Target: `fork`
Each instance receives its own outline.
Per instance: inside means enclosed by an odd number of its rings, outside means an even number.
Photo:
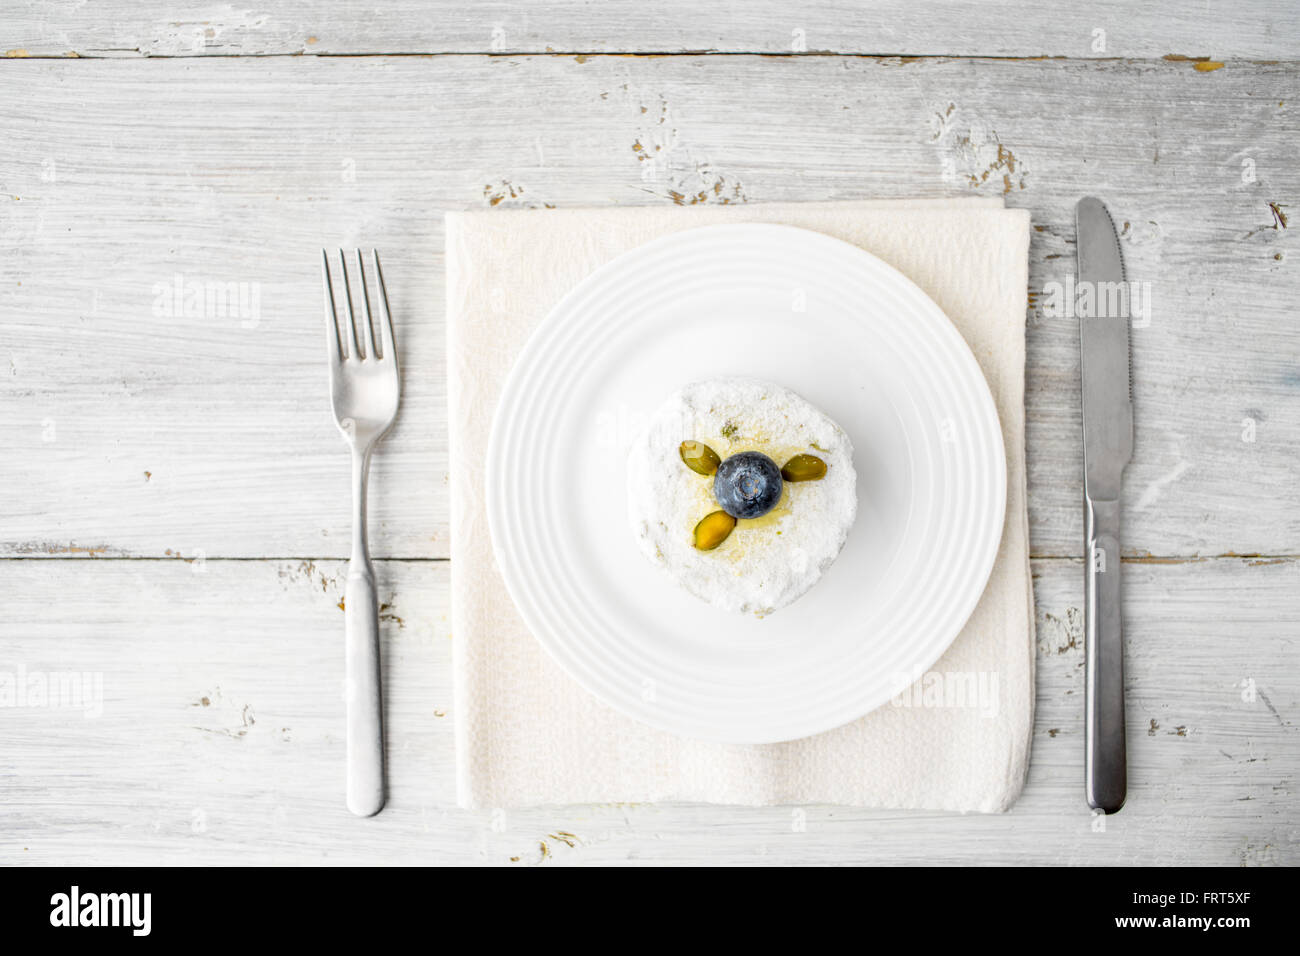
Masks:
[[[341,249],[338,254],[347,329],[340,329],[328,256],[322,248],[322,258],[330,370],[331,402],[335,420],[352,452],[353,535],[344,599],[346,640],[347,772],[347,807],[356,815],[371,816],[384,806],[384,753],[377,593],[367,545],[366,488],[371,451],[393,423],[399,404],[399,373],[390,312],[377,251],[371,252],[380,318],[378,349],[361,251],[356,250],[356,268],[365,322],[360,324],[355,320],[347,264]]]

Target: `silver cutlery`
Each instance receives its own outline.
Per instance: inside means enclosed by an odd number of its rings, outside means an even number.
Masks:
[[[372,318],[369,292],[361,251],[356,251],[356,274],[364,321],[356,321],[347,264],[341,249],[338,254],[345,327],[340,327],[328,256],[322,248],[322,258],[330,370],[331,402],[335,420],[352,452],[353,538],[344,599],[346,640],[347,770],[347,806],[353,813],[364,816],[376,814],[384,805],[384,752],[377,593],[367,545],[366,490],[371,451],[393,423],[399,404],[399,372],[390,312],[377,252],[372,250],[371,258],[380,320],[377,330]]]
[[[1123,677],[1123,648],[1120,531],[1122,476],[1134,447],[1130,331],[1127,310],[1107,307],[1127,300],[1123,263],[1116,231],[1104,204],[1089,196],[1076,205],[1077,265],[1080,288],[1090,284],[1094,306],[1089,315],[1080,310],[1080,333],[1084,454],[1085,532],[1085,653],[1086,657],[1085,758],[1086,794],[1090,807],[1112,814],[1121,808],[1126,798],[1126,734]]]

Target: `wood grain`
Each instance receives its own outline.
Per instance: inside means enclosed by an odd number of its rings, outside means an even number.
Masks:
[[[1131,564],[1127,567],[1128,703],[1131,790],[1127,808],[1097,832],[1082,797],[1082,707],[1081,566],[1073,560],[1040,560],[1034,565],[1039,637],[1036,727],[1028,787],[1012,811],[1001,816],[882,812],[833,807],[598,806],[473,813],[454,808],[447,562],[380,562],[377,575],[385,611],[384,648],[391,798],[380,817],[358,822],[343,807],[342,565],[336,562],[12,560],[0,563],[7,593],[4,671],[46,675],[75,671],[102,675],[102,714],[87,717],[83,709],[26,707],[4,711],[6,745],[0,758],[0,864],[409,863],[852,863],[1299,864],[1295,788],[1300,764],[1300,654],[1295,641],[1300,564],[1224,559],[1174,565]]]
[[[318,264],[320,245],[374,244],[384,253],[405,371],[402,415],[374,463],[372,546],[380,557],[445,557],[447,524],[441,211],[449,208],[997,194],[1034,212],[1027,382],[1031,541],[1035,555],[1080,554],[1080,456],[1076,322],[1044,315],[1044,287],[1073,271],[1072,204],[1089,191],[1105,196],[1122,232],[1130,278],[1151,285],[1152,317],[1134,336],[1138,443],[1128,478],[1126,541],[1132,555],[1300,554],[1300,499],[1293,477],[1300,422],[1300,333],[1291,317],[1300,292],[1292,232],[1280,220],[1300,192],[1295,156],[1300,64],[1200,71],[1183,62],[928,60],[907,64],[848,58],[441,57],[26,61],[0,63],[0,111],[7,134],[0,233],[0,307],[5,317],[1,477],[23,491],[0,504],[1,554],[248,557],[345,556],[347,537],[347,456],[326,409]],[[177,282],[198,288],[243,283],[254,319],[167,292]]]
[[[93,18],[81,6],[32,1],[9,4],[0,21],[3,48],[33,56],[213,56],[290,54],[574,52],[609,53],[751,52],[979,56],[1149,57],[1196,54],[1225,58],[1294,58],[1300,27],[1300,11],[1285,0],[1248,0],[1230,5],[1191,4],[1168,0],[1141,4],[1104,0],[1083,4],[1052,0],[1027,5],[1013,0],[933,0],[920,4],[903,0],[817,0],[799,4],[759,0],[724,0],[704,7],[681,0],[649,4],[631,0],[549,0],[544,6],[497,0],[392,0],[364,13],[342,0],[280,0],[251,7],[212,3],[181,11],[172,2],[115,0],[95,4]]]
[[[727,3],[709,8],[556,0],[545,7],[397,0],[376,11],[301,0],[248,9],[111,1],[94,9],[24,0],[0,16],[0,354],[1,702],[7,678],[89,673],[92,707],[6,706],[0,762],[0,863],[1011,863],[1297,864],[1300,500],[1293,481],[1300,415],[1293,225],[1300,8],[1256,0],[1215,12],[1185,4],[989,4],[822,1],[813,4]],[[989,817],[811,807],[601,806],[476,813],[455,809],[449,621],[441,214],[444,209],[963,195],[998,195],[1033,212],[1027,390],[1031,536],[1039,634],[1036,729],[1028,789],[1009,815]],[[1152,284],[1152,321],[1134,332],[1138,444],[1125,503],[1131,803],[1100,830],[1082,802],[1082,669],[1077,328],[1045,312],[1045,286],[1073,271],[1072,204],[1087,192],[1104,197],[1121,227],[1130,278]],[[317,250],[337,244],[377,245],[384,255],[405,373],[402,415],[374,464],[371,530],[384,609],[391,805],[379,818],[358,822],[343,807],[341,562],[348,549],[347,455],[327,412]]]

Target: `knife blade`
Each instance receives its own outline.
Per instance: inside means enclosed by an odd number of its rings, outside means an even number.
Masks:
[[[1123,260],[1113,220],[1100,200],[1087,196],[1076,205],[1078,287],[1082,295],[1079,307],[1084,459],[1085,527],[1085,652],[1086,659],[1085,772],[1087,801],[1092,808],[1112,814],[1125,802],[1127,782],[1123,670],[1123,648],[1120,531],[1122,478],[1134,446],[1130,331]],[[1083,308],[1090,291],[1093,309]]]

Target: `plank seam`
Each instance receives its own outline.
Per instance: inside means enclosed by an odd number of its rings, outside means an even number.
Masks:
[[[505,59],[531,57],[562,58],[583,58],[752,57],[780,59],[813,59],[836,58],[894,61],[904,65],[919,61],[955,61],[1165,64],[1172,66],[1208,61],[1210,57],[1194,57],[1171,54],[1157,57],[1081,57],[1057,55],[1038,55],[954,54],[930,53],[912,54],[871,52],[699,50],[675,51],[645,51],[521,50],[501,52],[486,50],[464,51],[399,51],[315,52],[302,50],[266,53],[145,53],[138,48],[106,49],[96,51],[53,53],[31,53],[5,58],[6,62],[29,60],[118,60],[122,59],[175,60],[309,58],[317,59],[408,58],[451,58],[455,57]],[[1300,59],[1261,59],[1238,58],[1220,61],[1226,64],[1246,64],[1254,66],[1290,66],[1300,63]]]
[[[1213,555],[1132,555],[1122,557],[1122,563],[1134,565],[1176,565],[1222,561],[1246,561],[1253,565],[1285,563],[1300,561],[1300,554],[1249,554],[1225,553]],[[13,562],[62,562],[77,563],[122,562],[193,563],[198,559],[179,556],[88,555],[76,556],[61,554],[18,554],[14,555],[0,555],[0,563]],[[204,555],[203,563],[335,561],[345,562],[349,559],[347,555],[238,556],[226,557]],[[372,557],[372,563],[450,563],[450,557]],[[1036,562],[1082,562],[1082,555],[1030,554],[1030,560]]]

